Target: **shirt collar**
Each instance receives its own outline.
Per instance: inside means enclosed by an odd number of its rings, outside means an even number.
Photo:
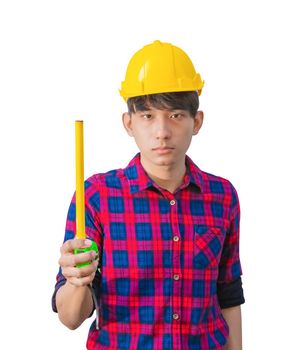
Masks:
[[[131,193],[135,193],[146,189],[150,187],[159,187],[148,175],[143,167],[141,163],[141,159],[140,152],[138,152],[133,159],[132,159],[124,170],[124,173],[128,180],[129,181]],[[203,192],[203,180],[202,173],[198,166],[192,161],[190,157],[186,155],[185,157],[186,169],[186,173],[184,177],[182,185],[181,184],[180,189],[187,187],[190,184],[196,185],[200,190],[200,192]]]

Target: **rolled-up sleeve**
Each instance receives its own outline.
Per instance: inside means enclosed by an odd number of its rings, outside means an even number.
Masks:
[[[102,242],[102,230],[99,218],[100,206],[100,198],[98,189],[98,185],[96,181],[96,177],[95,175],[85,181],[85,223],[86,237],[96,242],[98,247],[99,255],[99,263],[98,268],[99,270],[101,262]],[[68,210],[66,222],[65,233],[63,243],[68,240],[75,238],[76,230],[76,214],[75,193],[74,193]],[[66,279],[62,273],[61,267],[58,272],[56,277],[56,281],[54,291],[51,300],[52,309],[54,312],[58,312],[56,305],[56,295],[58,290],[66,283]],[[101,276],[98,270],[93,281],[93,286],[99,284],[99,280]]]
[[[232,197],[230,209],[230,215],[229,217],[230,221],[229,229],[227,230],[222,253],[219,265],[219,272],[217,286],[217,292],[219,303],[221,308],[226,308],[236,306],[245,303],[245,301],[241,278],[242,270],[239,251],[240,231],[240,205],[238,195],[236,190],[231,184],[232,193]]]

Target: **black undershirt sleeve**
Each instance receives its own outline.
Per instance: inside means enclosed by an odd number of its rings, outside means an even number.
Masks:
[[[227,283],[217,283],[217,293],[219,304],[221,309],[226,308],[237,306],[242,304],[245,303],[244,294],[243,295],[242,281],[240,276],[239,278],[231,282]]]

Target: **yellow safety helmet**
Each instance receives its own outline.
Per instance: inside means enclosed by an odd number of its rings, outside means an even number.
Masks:
[[[121,84],[120,94],[126,102],[128,98],[143,95],[169,92],[188,91],[197,91],[200,96],[204,84],[199,73],[196,72],[192,62],[186,53],[181,49],[169,43],[165,43],[157,40],[150,44],[145,46],[134,54],[129,63],[127,69],[125,79]]]

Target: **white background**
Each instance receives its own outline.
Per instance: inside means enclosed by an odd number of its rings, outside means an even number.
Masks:
[[[206,115],[201,132],[194,139],[188,153],[201,169],[229,179],[237,189],[241,205],[241,240],[240,245],[246,303],[242,307],[244,349],[293,349],[293,191],[293,99],[294,63],[293,42],[293,15],[291,1],[144,1],[40,1],[7,1],[0,4],[0,66],[1,238],[1,349],[84,349],[91,320],[87,320],[77,331],[70,331],[60,323],[50,304],[58,268],[59,248],[63,239],[67,209],[75,186],[74,169],[74,119],[83,119],[85,123],[85,176],[125,166],[137,151],[134,140],[127,135],[121,123],[121,114],[127,109],[118,92],[128,61],[137,50],[157,39],[172,43],[186,51],[206,82],[200,100],[200,107]]]

